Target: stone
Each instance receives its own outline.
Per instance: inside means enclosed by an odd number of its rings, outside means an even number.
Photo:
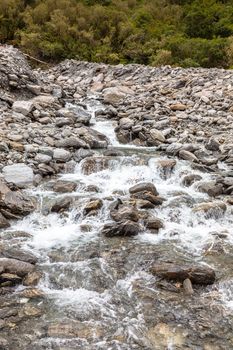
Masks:
[[[158,231],[159,229],[164,228],[164,224],[163,221],[157,218],[151,218],[151,217],[146,220],[145,219],[145,224],[146,228],[151,229],[149,230],[154,230]]]
[[[13,104],[12,108],[14,112],[20,113],[26,116],[32,111],[33,107],[34,106],[33,101],[15,101]]]
[[[191,174],[187,175],[183,178],[182,183],[183,185],[188,187],[190,186],[197,181],[199,181],[203,178],[200,175],[196,174]]]
[[[152,194],[156,196],[159,194],[154,184],[153,183],[141,182],[143,183],[139,183],[129,188],[129,190],[130,194],[134,194],[140,192],[146,191],[151,193]]]
[[[179,152],[179,156],[181,159],[189,161],[194,162],[198,161],[197,157],[192,153],[188,151],[184,150],[180,150]]]
[[[188,278],[194,284],[206,285],[215,283],[216,276],[214,270],[207,266],[201,265],[177,265],[170,263],[157,263],[152,266],[151,270],[150,270],[152,274],[165,279],[183,282]]]
[[[199,191],[206,193],[210,196],[213,197],[219,196],[219,195],[223,194],[223,185],[221,184],[216,184],[216,182],[214,181],[209,181],[211,182],[200,183],[197,188],[198,188]]]
[[[10,191],[5,194],[0,200],[0,208],[5,217],[5,211],[4,214],[2,209],[10,210],[8,211],[13,214],[25,216],[31,213],[35,208],[35,204],[31,198],[29,197],[24,193],[17,191],[19,192],[14,192]]]
[[[151,202],[154,206],[157,206],[162,204],[164,200],[162,197],[158,196],[155,195],[150,192],[146,191],[140,191],[142,192],[137,192],[132,194],[131,197],[136,199],[140,199]]]
[[[71,197],[64,197],[60,198],[57,198],[51,202],[50,207],[50,211],[53,212],[60,212],[65,210],[69,208],[72,202],[73,201]]]
[[[187,107],[187,106],[181,103],[178,103],[170,105],[170,109],[173,111],[185,111]]]
[[[110,159],[109,159],[105,157],[89,157],[85,159],[84,159],[81,166],[83,174],[88,175],[89,175],[96,172],[103,171],[103,170],[108,168]]]
[[[4,178],[6,182],[15,184],[17,187],[21,188],[25,188],[29,187],[33,185],[34,175],[32,168],[22,163],[16,163],[18,164],[9,165],[4,167],[2,171]]]
[[[0,213],[0,229],[7,228],[11,226],[8,220]]]
[[[119,208],[110,210],[110,214],[111,218],[117,222],[119,222],[123,220],[128,220],[136,222],[139,220],[139,213],[137,209],[135,207],[131,206],[120,206]]]
[[[176,160],[171,159],[167,159],[165,160],[158,160],[158,162],[157,162],[160,172],[162,178],[166,179],[170,177],[172,172],[174,169],[176,165]]]
[[[0,284],[7,282],[11,282],[11,285],[13,285],[21,283],[22,278],[15,274],[9,273],[2,273],[0,276]]]
[[[219,151],[220,147],[220,145],[218,141],[214,138],[210,138],[208,142],[205,144],[205,148],[208,150],[213,151]]]
[[[75,191],[77,187],[77,183],[69,181],[62,180],[58,180],[53,186],[53,190],[56,192],[61,193],[70,193]]]
[[[18,275],[19,277],[23,277],[34,270],[35,266],[29,263],[14,259],[6,258],[0,258],[0,269],[2,269],[4,273],[9,273]]]
[[[51,156],[44,154],[43,154],[40,153],[36,155],[35,160],[36,161],[39,163],[49,164],[51,162],[52,158]]]
[[[202,212],[206,214],[208,218],[209,217],[220,217],[225,213],[227,208],[225,203],[220,201],[218,202],[211,202],[201,203],[197,205],[193,208],[193,212],[201,213]]]
[[[2,250],[0,250],[0,256],[4,256],[3,257],[16,259],[21,261],[30,263],[31,264],[36,264],[38,260],[36,256],[29,252],[18,248],[6,248]]]
[[[107,237],[124,236],[132,236],[136,235],[140,232],[141,228],[139,224],[135,222],[128,220],[126,220],[126,221],[114,223],[105,224],[102,230],[102,234]]]
[[[54,148],[53,159],[60,162],[65,162],[69,161],[71,157],[71,153],[68,151],[60,148],[56,148],[55,150]]]
[[[85,205],[84,210],[84,214],[86,215],[93,211],[96,211],[102,208],[103,205],[103,201],[100,199],[95,199],[97,200],[92,200],[88,203]]]
[[[34,272],[30,272],[24,277],[23,281],[23,285],[26,286],[33,286],[37,285],[42,277],[42,273],[41,273],[37,271],[32,271]]]
[[[45,298],[43,297],[45,296],[44,292],[36,288],[27,288],[29,289],[25,289],[19,293],[20,297],[31,299]]]
[[[153,145],[155,142],[155,146],[156,145],[158,141],[164,143],[162,142],[166,142],[166,138],[164,136],[162,132],[156,129],[152,129],[150,130],[149,139],[146,141]]]
[[[122,101],[124,99],[125,95],[125,94],[120,91],[117,87],[112,87],[103,90],[103,94],[104,102],[109,104],[116,105]]]

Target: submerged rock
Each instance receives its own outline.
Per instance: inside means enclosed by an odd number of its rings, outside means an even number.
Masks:
[[[206,266],[198,265],[178,265],[167,263],[163,263],[159,264],[154,264],[151,269],[151,273],[157,276],[170,280],[184,282],[188,277],[192,283],[197,284],[206,285],[214,283],[216,278],[214,270]]]

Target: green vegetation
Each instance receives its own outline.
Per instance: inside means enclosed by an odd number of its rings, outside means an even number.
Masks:
[[[27,53],[40,59],[55,62],[68,58],[116,64],[121,63],[139,63],[157,65],[166,64],[184,66],[221,67],[228,68],[233,66],[233,0],[227,0],[89,0],[0,0],[0,42],[13,44],[21,48]]]

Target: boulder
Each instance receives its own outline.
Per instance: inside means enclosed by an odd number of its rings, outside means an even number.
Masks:
[[[150,192],[146,191],[140,191],[142,192],[137,192],[132,194],[131,197],[136,199],[140,199],[151,202],[154,206],[161,205],[163,203],[164,199],[162,197],[158,196],[155,195]]]
[[[38,260],[36,256],[29,252],[21,249],[15,248],[5,248],[7,249],[0,250],[0,257],[10,258],[18,260],[32,264],[36,264]]]
[[[108,168],[110,161],[110,159],[105,157],[89,157],[85,159],[84,159],[81,166],[82,170],[82,172],[86,175],[101,171]]]
[[[201,203],[197,205],[193,208],[193,212],[201,213],[202,212],[206,214],[206,217],[216,217],[214,218],[221,217],[226,211],[227,207],[225,203],[220,201],[218,202],[209,202]]]
[[[207,193],[209,196],[214,197],[218,196],[222,194],[223,194],[223,185],[219,183],[217,185],[215,181],[211,181],[209,182],[202,183],[198,185],[198,190],[202,192]]]
[[[84,213],[85,215],[93,211],[96,211],[102,208],[103,204],[103,201],[100,199],[95,199],[97,200],[91,200],[89,203],[88,202],[84,208]]]
[[[42,274],[41,273],[37,271],[34,271],[29,273],[24,277],[23,281],[23,285],[26,286],[34,286],[38,284],[42,276]]]
[[[77,187],[77,184],[75,182],[69,181],[59,180],[53,185],[53,189],[55,192],[62,193],[69,193],[75,191]]]
[[[196,174],[190,174],[188,175],[187,175],[183,178],[182,183],[183,185],[188,187],[192,185],[194,182],[199,181],[203,178],[200,175]]]
[[[151,217],[146,220],[145,219],[145,224],[146,228],[151,229],[149,230],[154,230],[158,231],[159,229],[164,228],[164,226],[163,221],[157,218],[153,218]]]
[[[31,263],[21,261],[16,259],[4,258],[0,258],[0,271],[1,269],[3,273],[9,273],[18,275],[19,277],[23,277],[34,270],[34,265],[30,264]]]
[[[170,105],[170,109],[173,111],[185,111],[187,107],[187,106],[181,103],[178,103]]]
[[[162,143],[166,141],[166,139],[161,131],[160,131],[156,129],[151,129],[150,132],[149,137],[147,141],[147,142],[152,145],[156,145],[159,143],[157,142]]]
[[[53,212],[60,212],[65,210],[69,208],[73,200],[71,197],[63,197],[61,198],[57,198],[51,201],[50,205],[50,211]]]
[[[157,162],[160,172],[162,178],[167,179],[171,174],[173,170],[176,165],[176,160],[171,159],[168,159],[164,160],[158,160],[158,162]]]
[[[126,220],[126,221],[114,223],[105,224],[102,230],[102,232],[106,237],[125,236],[132,236],[137,235],[140,231],[141,228],[139,224],[135,222],[128,220]]]
[[[154,184],[145,182],[141,183],[139,183],[129,188],[130,195],[131,194],[133,194],[144,191],[150,192],[152,194],[156,196],[159,194]]]
[[[152,274],[165,279],[183,282],[188,278],[194,284],[206,285],[214,283],[216,278],[214,270],[206,266],[198,265],[199,266],[193,265],[177,265],[170,263],[159,263],[152,266],[151,271]]]
[[[103,94],[104,102],[107,103],[114,105],[116,105],[124,99],[125,95],[125,94],[120,91],[117,87],[109,87],[111,88],[106,88],[103,92]]]
[[[191,162],[198,161],[197,157],[192,153],[188,151],[184,150],[180,150],[179,153],[179,157],[184,160],[191,161]]]
[[[120,206],[119,208],[110,210],[110,214],[111,218],[117,222],[119,222],[123,220],[128,220],[136,222],[138,221],[140,216],[138,211],[135,207],[131,206]]]
[[[32,168],[22,163],[16,163],[18,164],[9,165],[4,167],[2,171],[5,181],[9,183],[13,183],[15,185],[20,188],[25,188],[33,185],[34,175]]]
[[[35,205],[33,200],[25,194],[21,192],[17,191],[17,192],[10,191],[5,194],[0,200],[0,209],[4,215],[5,217],[5,211],[8,211],[13,214],[20,215],[24,216],[29,214],[35,209]]]

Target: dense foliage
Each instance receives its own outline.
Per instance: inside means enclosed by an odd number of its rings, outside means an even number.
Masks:
[[[116,63],[126,63],[130,62],[157,65],[166,64],[185,66],[222,67],[233,67],[233,0],[105,0],[0,0],[0,42],[5,43],[11,43],[24,49],[27,53],[44,60],[58,61],[65,58],[74,58],[99,62]]]

